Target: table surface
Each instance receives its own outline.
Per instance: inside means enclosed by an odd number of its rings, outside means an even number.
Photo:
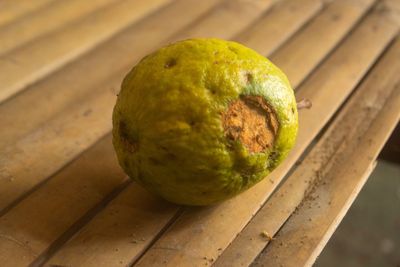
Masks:
[[[328,241],[375,166],[376,157],[400,118],[400,54],[399,19],[400,1],[396,0],[168,0],[100,0],[92,1],[70,0],[5,0],[0,3],[0,183],[0,266],[311,266]],[[313,108],[299,111],[300,128],[296,146],[283,164],[256,186],[236,197],[217,205],[199,208],[178,206],[156,198],[126,177],[118,165],[111,143],[111,113],[122,78],[138,60],[158,47],[174,41],[193,37],[216,37],[238,41],[267,56],[287,74],[298,99],[311,99]]]

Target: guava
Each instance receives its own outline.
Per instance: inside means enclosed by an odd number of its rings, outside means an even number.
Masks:
[[[294,144],[298,129],[298,118],[295,95],[285,74],[265,57],[250,49],[235,42],[216,39],[191,39],[174,43],[160,49],[143,58],[124,78],[113,113],[113,144],[120,164],[125,172],[138,183],[148,190],[172,202],[187,205],[206,205],[216,203],[235,196],[259,182],[283,161]]]

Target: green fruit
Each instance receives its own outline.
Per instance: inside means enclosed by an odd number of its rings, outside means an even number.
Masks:
[[[192,39],[175,43],[160,49],[142,59],[125,77],[113,114],[113,143],[121,166],[128,175],[147,189],[172,202],[189,205],[205,205],[215,203],[232,197],[254,185],[265,177],[285,158],[295,142],[298,126],[298,120],[295,96],[285,75],[267,59],[254,51],[237,43],[215,39]]]

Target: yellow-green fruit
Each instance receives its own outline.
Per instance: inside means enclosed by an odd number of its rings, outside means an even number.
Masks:
[[[254,51],[237,43],[215,39],[192,39],[175,43],[161,49],[145,57],[128,73],[123,82],[113,114],[113,142],[120,164],[128,175],[148,190],[155,193],[172,202],[190,205],[205,205],[215,203],[234,196],[252,186],[264,178],[285,158],[295,142],[298,126],[296,102],[293,91],[285,75],[267,59]]]

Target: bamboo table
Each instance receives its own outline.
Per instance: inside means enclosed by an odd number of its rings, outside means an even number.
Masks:
[[[2,0],[0,7],[0,266],[285,266],[311,266],[333,233],[375,166],[376,157],[400,118],[400,57],[399,16],[400,4],[398,0],[220,0],[99,0],[93,1],[71,0]],[[300,127],[296,147],[280,167],[256,186],[235,198],[215,206],[196,208],[177,206],[158,199],[127,178],[118,166],[111,143],[111,113],[122,78],[133,64],[146,54],[160,46],[179,39],[210,36],[239,41],[267,56],[285,71],[296,91],[296,98],[309,98],[313,103],[312,109],[299,111]]]

